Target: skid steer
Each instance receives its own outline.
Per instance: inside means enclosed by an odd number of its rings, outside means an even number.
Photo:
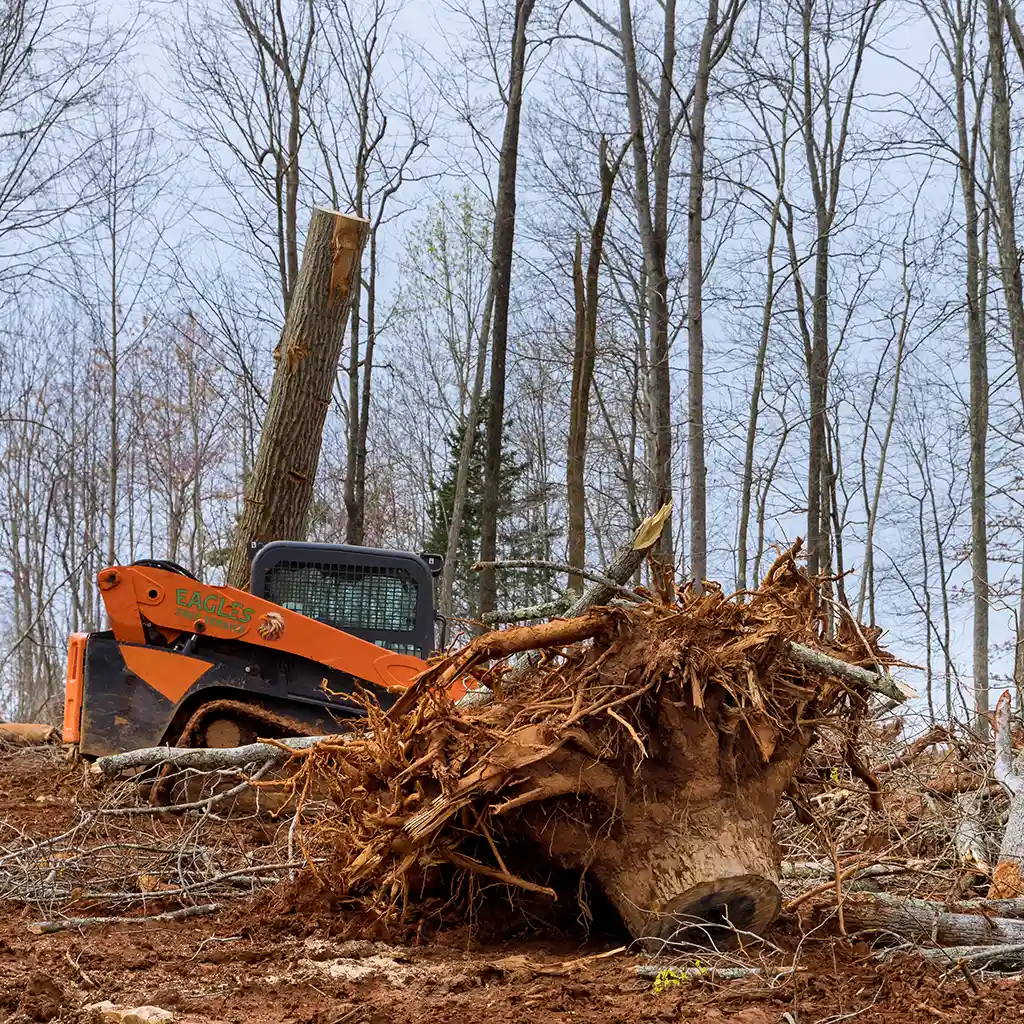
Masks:
[[[181,746],[234,746],[266,737],[337,732],[339,720],[366,714],[355,695],[357,688],[370,693],[384,709],[390,706],[426,666],[425,658],[436,648],[433,579],[441,570],[441,557],[344,545],[277,541],[254,547],[250,591],[204,584],[179,564],[148,559],[101,570],[96,579],[111,627],[104,631],[72,634],[69,641],[63,739],[89,757],[166,744]],[[465,690],[457,682],[451,695],[457,699]]]

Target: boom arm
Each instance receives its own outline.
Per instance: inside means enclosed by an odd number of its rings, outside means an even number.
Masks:
[[[148,566],[119,566],[101,570],[96,577],[115,637],[120,643],[147,644],[144,622],[158,629],[169,643],[183,634],[207,635],[294,654],[383,687],[406,689],[427,664],[417,657],[391,651],[231,586],[209,586],[184,575]]]

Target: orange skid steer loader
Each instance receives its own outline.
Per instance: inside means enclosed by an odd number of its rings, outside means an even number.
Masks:
[[[433,578],[440,570],[440,557],[350,546],[278,541],[255,547],[249,592],[226,586],[207,586],[181,566],[151,559],[104,569],[96,577],[110,623],[109,630],[70,636],[62,739],[90,757],[155,745],[233,747],[263,737],[336,732],[338,719],[364,715],[363,707],[354,697],[357,687],[372,694],[383,708],[391,706],[426,665],[425,659],[436,646]],[[451,693],[456,700],[465,690],[458,682]]]

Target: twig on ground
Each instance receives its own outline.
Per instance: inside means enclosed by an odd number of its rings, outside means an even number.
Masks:
[[[39,935],[106,925],[130,925],[157,922],[175,921],[193,917],[210,915],[219,911],[223,905],[214,903],[185,908],[153,915],[128,917],[124,916],[84,917],[35,922],[28,925],[28,930],[33,934]]]

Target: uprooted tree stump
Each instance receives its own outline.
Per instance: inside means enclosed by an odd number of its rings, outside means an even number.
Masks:
[[[594,608],[581,617],[488,633],[426,671],[398,708],[387,714],[368,704],[370,736],[342,745],[323,743],[294,755],[298,768],[285,783],[299,793],[328,784],[338,808],[304,837],[305,850],[329,862],[317,871],[336,891],[384,913],[409,908],[415,888],[438,865],[453,865],[481,878],[555,895],[545,884],[545,865],[581,870],[599,884],[634,936],[729,945],[739,932],[762,933],[776,915],[780,904],[772,823],[779,802],[820,723],[842,726],[864,710],[865,687],[891,693],[894,681],[871,670],[894,661],[877,647],[878,633],[844,619],[831,637],[820,609],[821,585],[796,568],[792,550],[781,557],[757,592],[729,598],[710,584],[701,594],[684,587],[674,604],[651,600],[635,606]],[[444,695],[452,679],[469,674],[495,692],[495,701],[482,707],[454,708]],[[507,667],[511,654],[541,651],[528,671]],[[512,872],[526,861],[535,870]]]
[[[805,729],[793,735],[773,759],[757,752],[755,760],[726,708],[722,693],[708,693],[702,709],[673,706],[669,700],[655,702],[658,725],[642,739],[638,722],[629,723],[638,735],[625,737],[637,747],[635,760],[628,745],[618,758],[595,759],[583,752],[566,748],[543,761],[543,777],[533,779],[541,797],[522,817],[529,835],[558,865],[585,870],[599,884],[633,936],[722,944],[731,942],[734,929],[761,934],[779,912],[780,898],[772,824],[779,801],[810,738]],[[545,790],[566,792],[558,806],[543,795]],[[764,721],[756,725],[764,737],[769,730]]]

